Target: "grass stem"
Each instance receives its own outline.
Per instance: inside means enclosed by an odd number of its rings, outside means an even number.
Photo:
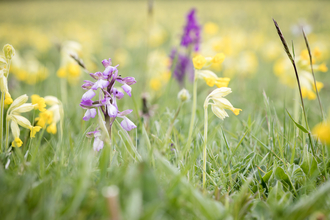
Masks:
[[[192,136],[194,128],[194,124],[196,115],[197,97],[197,81],[196,72],[195,70],[195,74],[193,86],[193,102],[191,118],[189,130],[187,142],[186,147],[185,153],[189,151],[192,140]]]
[[[1,143],[0,148],[1,146],[0,151],[1,153],[3,149],[3,123],[4,107],[4,102],[5,92],[1,92],[0,110],[0,137]]]
[[[207,150],[207,140],[208,124],[208,113],[207,104],[205,105],[204,103],[204,138],[203,155],[203,188],[205,188],[206,176],[206,165],[207,153],[206,148]]]

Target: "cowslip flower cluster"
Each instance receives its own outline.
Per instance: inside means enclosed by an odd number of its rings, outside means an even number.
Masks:
[[[63,118],[63,107],[61,102],[57,97],[51,96],[46,96],[43,98],[38,95],[35,94],[31,96],[32,101],[32,105],[33,104],[39,103],[42,98],[47,106],[51,106],[38,114],[40,115],[35,119],[37,123],[37,126],[43,127],[47,126],[46,131],[51,134],[56,134],[57,132],[57,123],[60,122],[61,118]]]
[[[81,45],[78,43],[74,41],[68,41],[63,44],[61,48],[61,65],[57,72],[57,76],[60,78],[65,78],[67,79],[69,83],[74,84],[77,82],[80,77],[81,73],[81,71],[79,66],[69,55],[73,55],[78,57],[78,55],[81,51]]]
[[[83,89],[87,90],[82,97],[80,105],[82,108],[86,110],[83,120],[87,121],[91,118],[95,118],[97,114],[99,118],[98,123],[98,127],[95,131],[87,133],[87,137],[94,137],[93,150],[98,151],[103,148],[104,144],[105,138],[111,136],[111,127],[117,117],[124,119],[120,124],[127,132],[133,129],[137,126],[125,116],[133,111],[130,109],[119,112],[117,104],[117,100],[122,99],[125,94],[118,89],[114,87],[115,83],[118,82],[122,84],[121,88],[131,97],[131,85],[136,83],[134,77],[126,77],[124,78],[118,75],[118,66],[111,66],[112,64],[111,59],[105,60],[101,62],[106,69],[102,72],[90,73],[90,76],[97,81],[93,82],[88,80],[85,80],[82,86]],[[99,95],[96,101],[91,100],[96,96],[96,90],[99,90]],[[103,133],[108,132],[108,135]]]
[[[223,87],[227,87],[229,83],[230,79],[231,78],[225,77],[218,77],[216,74],[209,70],[202,70],[203,67],[207,67],[213,64],[217,64],[222,63],[225,58],[225,56],[223,53],[219,53],[212,57],[205,57],[201,55],[197,55],[197,56],[193,58],[193,64],[195,68],[196,79],[197,78],[199,78],[204,80],[208,86],[213,87],[215,84],[218,88]]]
[[[309,55],[307,50],[303,50],[299,56],[296,61],[297,69],[299,74],[299,78],[301,86],[301,90],[303,98],[307,98],[310,100],[316,99],[316,89],[314,83],[314,79],[310,67]],[[291,68],[291,64],[289,60],[281,58],[275,63],[274,67],[274,71],[275,75],[279,77],[282,83],[289,86],[293,88],[296,86],[296,79],[294,74],[287,74],[288,71],[292,71]],[[328,69],[325,63],[319,63],[320,60],[322,60],[322,55],[321,51],[317,48],[315,48],[312,53],[313,61],[313,66],[314,72],[327,72]],[[316,86],[319,92],[324,86],[322,82],[316,81]]]
[[[198,23],[195,13],[196,11],[195,9],[191,9],[186,18],[187,22],[184,28],[184,31],[181,40],[181,46],[188,48],[189,47],[194,46],[194,51],[198,51],[201,39],[201,27]]]
[[[49,76],[49,72],[47,68],[31,53],[26,53],[22,58],[17,52],[15,56],[13,59],[13,64],[11,70],[11,71],[17,80],[21,81],[30,85],[34,85],[45,80]]]
[[[19,138],[20,134],[20,130],[18,125],[25,128],[30,130],[30,136],[31,138],[35,137],[36,132],[40,131],[41,127],[39,126],[33,126],[28,119],[20,115],[22,113],[28,112],[34,109],[39,109],[39,111],[44,111],[45,106],[46,106],[44,101],[45,100],[41,99],[36,103],[34,104],[30,103],[26,103],[29,97],[25,94],[15,99],[11,105],[10,106],[7,112],[7,124],[11,123],[10,124],[11,129],[14,140],[12,143],[13,148],[14,147],[21,147],[23,143],[21,139]],[[7,135],[6,139],[10,138]]]

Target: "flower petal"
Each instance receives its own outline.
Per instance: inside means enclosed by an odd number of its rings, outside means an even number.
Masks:
[[[104,145],[104,143],[99,137],[95,137],[94,140],[93,147],[94,151],[98,151],[102,149],[103,149]]]
[[[111,82],[101,79],[99,79],[99,80],[95,82],[93,86],[92,85],[91,89],[96,90],[99,88],[106,88],[110,83]]]
[[[97,111],[96,113],[96,109],[92,108],[93,109],[87,109],[87,110],[83,118],[83,120],[87,121],[91,118],[95,118]]]
[[[85,93],[84,94],[82,97],[82,101],[85,101],[90,100],[95,96],[95,92],[91,89],[89,90]]]
[[[122,86],[122,87],[125,92],[131,97],[131,87],[129,85],[125,84]]]
[[[133,122],[126,117],[122,117],[125,119],[121,122],[121,125],[123,128],[124,129],[127,131],[129,131],[137,127]]]

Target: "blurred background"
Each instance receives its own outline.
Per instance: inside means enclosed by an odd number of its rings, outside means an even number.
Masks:
[[[134,86],[135,98],[139,100],[142,93],[147,92],[155,104],[165,89],[165,84],[170,80],[170,55],[172,50],[179,48],[187,13],[195,7],[198,21],[202,28],[201,44],[199,53],[205,56],[212,56],[219,52],[225,53],[226,58],[222,65],[211,67],[218,76],[227,76],[231,78],[230,86],[239,96],[232,104],[247,105],[253,107],[242,114],[250,114],[259,104],[263,89],[274,101],[282,104],[284,99],[296,89],[293,72],[283,50],[273,24],[272,18],[277,20],[289,44],[293,41],[297,59],[306,55],[305,46],[300,27],[303,27],[309,39],[312,51],[316,54],[316,78],[324,84],[320,93],[322,98],[326,99],[329,92],[328,73],[327,73],[329,41],[329,15],[328,11],[330,4],[326,1],[308,2],[304,1],[120,1],[1,1],[0,5],[0,44],[9,43],[15,47],[17,55],[13,61],[10,78],[10,86],[20,94],[20,90],[50,94],[66,99],[60,92],[60,83],[53,83],[63,78],[68,82],[69,90],[81,85],[82,80],[87,77],[83,71],[72,62],[65,62],[65,52],[74,50],[82,58],[89,72],[102,71],[101,60],[111,57],[114,65],[119,64],[120,73],[124,76],[132,76],[137,78],[138,84]],[[173,94],[178,92],[181,87],[191,88],[191,82],[187,79],[182,83],[172,83]],[[83,91],[76,96],[72,95],[78,103]],[[324,100],[325,110],[329,108],[328,102]],[[309,92],[311,100],[316,98]],[[314,104],[307,104],[312,109]],[[291,74],[291,78],[286,76]],[[50,82],[53,86],[48,86]]]

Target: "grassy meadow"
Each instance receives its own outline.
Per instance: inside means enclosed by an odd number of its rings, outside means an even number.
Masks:
[[[323,1],[79,1],[0,1],[0,48],[7,44],[0,53],[1,104],[3,119],[0,124],[2,136],[0,154],[0,219],[264,219],[330,219],[330,120],[330,78],[328,68],[330,64],[330,16],[328,12],[330,2]],[[181,42],[189,11],[194,8],[199,31],[198,50],[192,46],[184,47]],[[110,58],[117,69],[120,78],[110,91],[111,82],[102,81],[108,66],[101,61]],[[294,69],[285,51],[272,19],[277,21],[296,65],[300,84],[299,90]],[[316,83],[310,67],[310,58],[301,29],[307,34]],[[94,93],[93,106],[82,104],[88,92]],[[231,88],[232,93],[227,95],[220,88]],[[207,96],[212,98],[211,106],[205,105]],[[101,78],[89,74],[97,72],[103,73]],[[222,119],[224,108],[230,117]],[[219,91],[220,96],[209,96],[214,91]],[[127,109],[133,110],[128,116],[122,112]],[[85,85],[84,80],[93,81],[92,85]],[[87,112],[92,115],[89,121],[85,119]],[[95,89],[96,81],[104,84]],[[216,60],[218,53],[225,59]],[[97,105],[103,100],[109,104]],[[302,106],[300,94],[305,102]],[[20,96],[23,101],[16,102]],[[116,113],[116,118],[109,116]]]

